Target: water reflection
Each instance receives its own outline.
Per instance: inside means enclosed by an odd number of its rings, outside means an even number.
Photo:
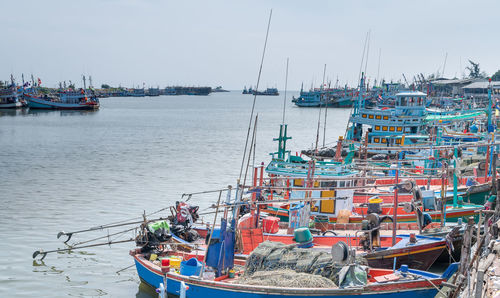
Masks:
[[[24,109],[0,109],[0,117],[10,116],[14,116],[25,115],[28,113],[28,110],[23,108]]]
[[[138,291],[136,295],[136,298],[145,298],[158,297],[158,293],[156,293],[155,289],[152,288],[152,287],[145,283],[141,281],[140,285],[139,283]],[[175,296],[170,296],[169,294],[169,297],[173,297]]]
[[[52,110],[46,109],[48,110],[42,109],[29,109],[24,115],[42,116],[44,115],[59,114],[61,117],[66,116],[79,116],[92,115],[96,114],[99,110]]]

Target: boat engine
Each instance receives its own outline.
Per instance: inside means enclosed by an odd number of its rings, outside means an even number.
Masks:
[[[362,230],[363,232],[360,237],[360,244],[365,251],[369,251],[373,249],[373,247],[380,247],[380,234],[379,229],[381,221],[385,218],[384,216],[381,220],[380,216],[376,213],[370,213],[362,222]]]
[[[141,247],[140,252],[147,252],[157,250],[161,243],[169,240],[172,236],[170,233],[169,224],[165,221],[159,221],[146,225],[142,225],[141,233],[135,238],[136,245]]]
[[[177,201],[175,209],[171,207],[171,211],[173,216],[169,217],[171,225],[171,230],[173,234],[189,242],[193,242],[199,238],[199,234],[191,226],[196,222],[199,217],[198,212],[199,206],[191,206],[185,202],[181,202]]]

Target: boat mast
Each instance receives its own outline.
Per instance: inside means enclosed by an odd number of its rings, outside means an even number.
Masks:
[[[285,116],[286,104],[287,86],[288,76],[289,62],[289,58],[287,57],[286,63],[286,67],[285,84],[284,93],[283,110],[282,125],[286,124],[285,123]]]
[[[255,91],[252,106],[247,133],[245,144],[242,161],[238,180],[241,180],[243,172],[244,165],[248,147],[248,142],[250,137],[250,133],[252,124],[253,116],[255,109],[256,100],[257,96],[257,92],[256,93]],[[265,55],[267,44],[272,16],[272,8],[270,11],[267,27],[264,45],[263,48],[261,59],[258,75],[257,81],[256,90],[257,91],[259,86],[262,70]]]
[[[381,52],[381,48],[379,48],[378,66],[377,70],[377,74],[376,83],[379,83],[379,76],[380,68]]]
[[[325,101],[325,110],[324,123],[323,140],[323,146],[321,147],[325,147],[326,131],[326,125],[328,106],[328,96],[326,96]],[[325,84],[324,79],[325,81],[326,67],[327,66],[325,63],[324,68],[323,79],[322,88],[324,88]],[[325,95],[327,95],[327,91],[323,91],[325,92]]]

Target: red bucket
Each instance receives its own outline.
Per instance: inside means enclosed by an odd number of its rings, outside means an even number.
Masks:
[[[278,232],[279,230],[279,225],[280,219],[276,217],[267,217],[262,220],[262,224],[264,233],[270,233],[274,234]]]

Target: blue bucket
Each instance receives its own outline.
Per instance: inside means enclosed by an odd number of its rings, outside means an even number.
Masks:
[[[186,276],[199,275],[201,271],[202,267],[202,263],[200,262],[195,258],[192,258],[187,261],[182,261],[180,267],[180,274]]]

